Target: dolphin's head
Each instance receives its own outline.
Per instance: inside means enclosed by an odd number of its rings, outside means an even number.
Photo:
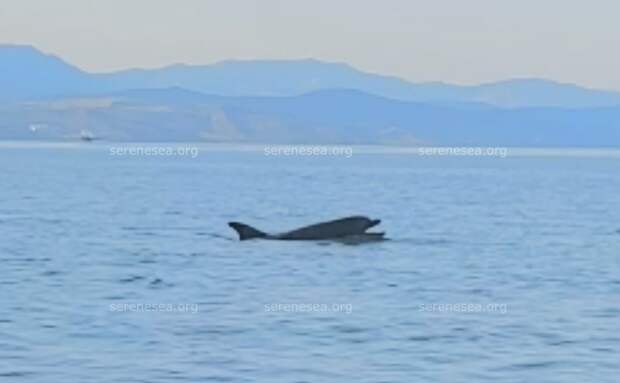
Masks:
[[[364,232],[369,229],[380,224],[382,220],[378,219],[371,219],[367,217],[363,216],[355,216],[348,218],[351,220],[355,222],[355,224],[360,231],[360,232]]]
[[[375,219],[373,220],[369,219],[367,224],[366,226],[366,230],[368,230],[368,229],[378,225],[382,222],[381,221],[380,219]]]
[[[370,219],[368,223],[368,227],[366,227],[366,230],[371,229],[369,228],[374,227],[381,223],[381,220],[379,219]]]

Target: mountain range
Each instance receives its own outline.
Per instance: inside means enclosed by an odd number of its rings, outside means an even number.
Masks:
[[[97,136],[116,141],[229,141],[287,143],[335,143],[420,145],[586,146],[620,146],[620,92],[588,89],[541,79],[517,79],[474,86],[462,86],[439,83],[412,83],[398,78],[362,72],[346,64],[306,60],[225,61],[213,64],[192,66],[180,64],[157,69],[133,69],[109,73],[88,73],[53,55],[44,54],[32,46],[0,45],[0,139],[71,139],[85,129]]]

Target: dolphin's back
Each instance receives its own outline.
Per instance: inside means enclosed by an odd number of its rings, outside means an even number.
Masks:
[[[277,236],[278,239],[287,240],[316,240],[337,238],[354,235],[358,235],[364,233],[372,221],[365,217],[359,216],[354,216],[335,220],[319,223],[304,227],[281,234]]]
[[[237,232],[240,240],[244,240],[256,238],[279,240],[331,240],[347,238],[357,242],[363,242],[383,239],[383,233],[370,233],[365,231],[381,222],[378,218],[373,220],[363,216],[353,216],[335,220],[315,224],[280,234],[269,234],[243,223],[237,222],[228,222],[229,226]]]

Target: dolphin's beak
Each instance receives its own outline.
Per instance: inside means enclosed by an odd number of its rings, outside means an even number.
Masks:
[[[368,228],[374,227],[375,226],[381,223],[381,220],[379,219],[375,219],[377,220],[371,220],[368,226]]]

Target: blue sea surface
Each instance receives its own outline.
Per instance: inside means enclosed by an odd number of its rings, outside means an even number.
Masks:
[[[362,150],[350,156],[271,156],[258,149],[201,146],[198,156],[111,155],[109,143],[58,145],[6,144],[0,147],[0,381],[15,382],[452,382],[619,382],[620,367],[620,157],[617,152],[555,152],[550,155],[510,152],[507,157],[421,156],[414,153]],[[389,241],[354,246],[331,242],[240,241],[226,223],[234,219],[274,233],[325,220],[358,214],[381,219]]]

